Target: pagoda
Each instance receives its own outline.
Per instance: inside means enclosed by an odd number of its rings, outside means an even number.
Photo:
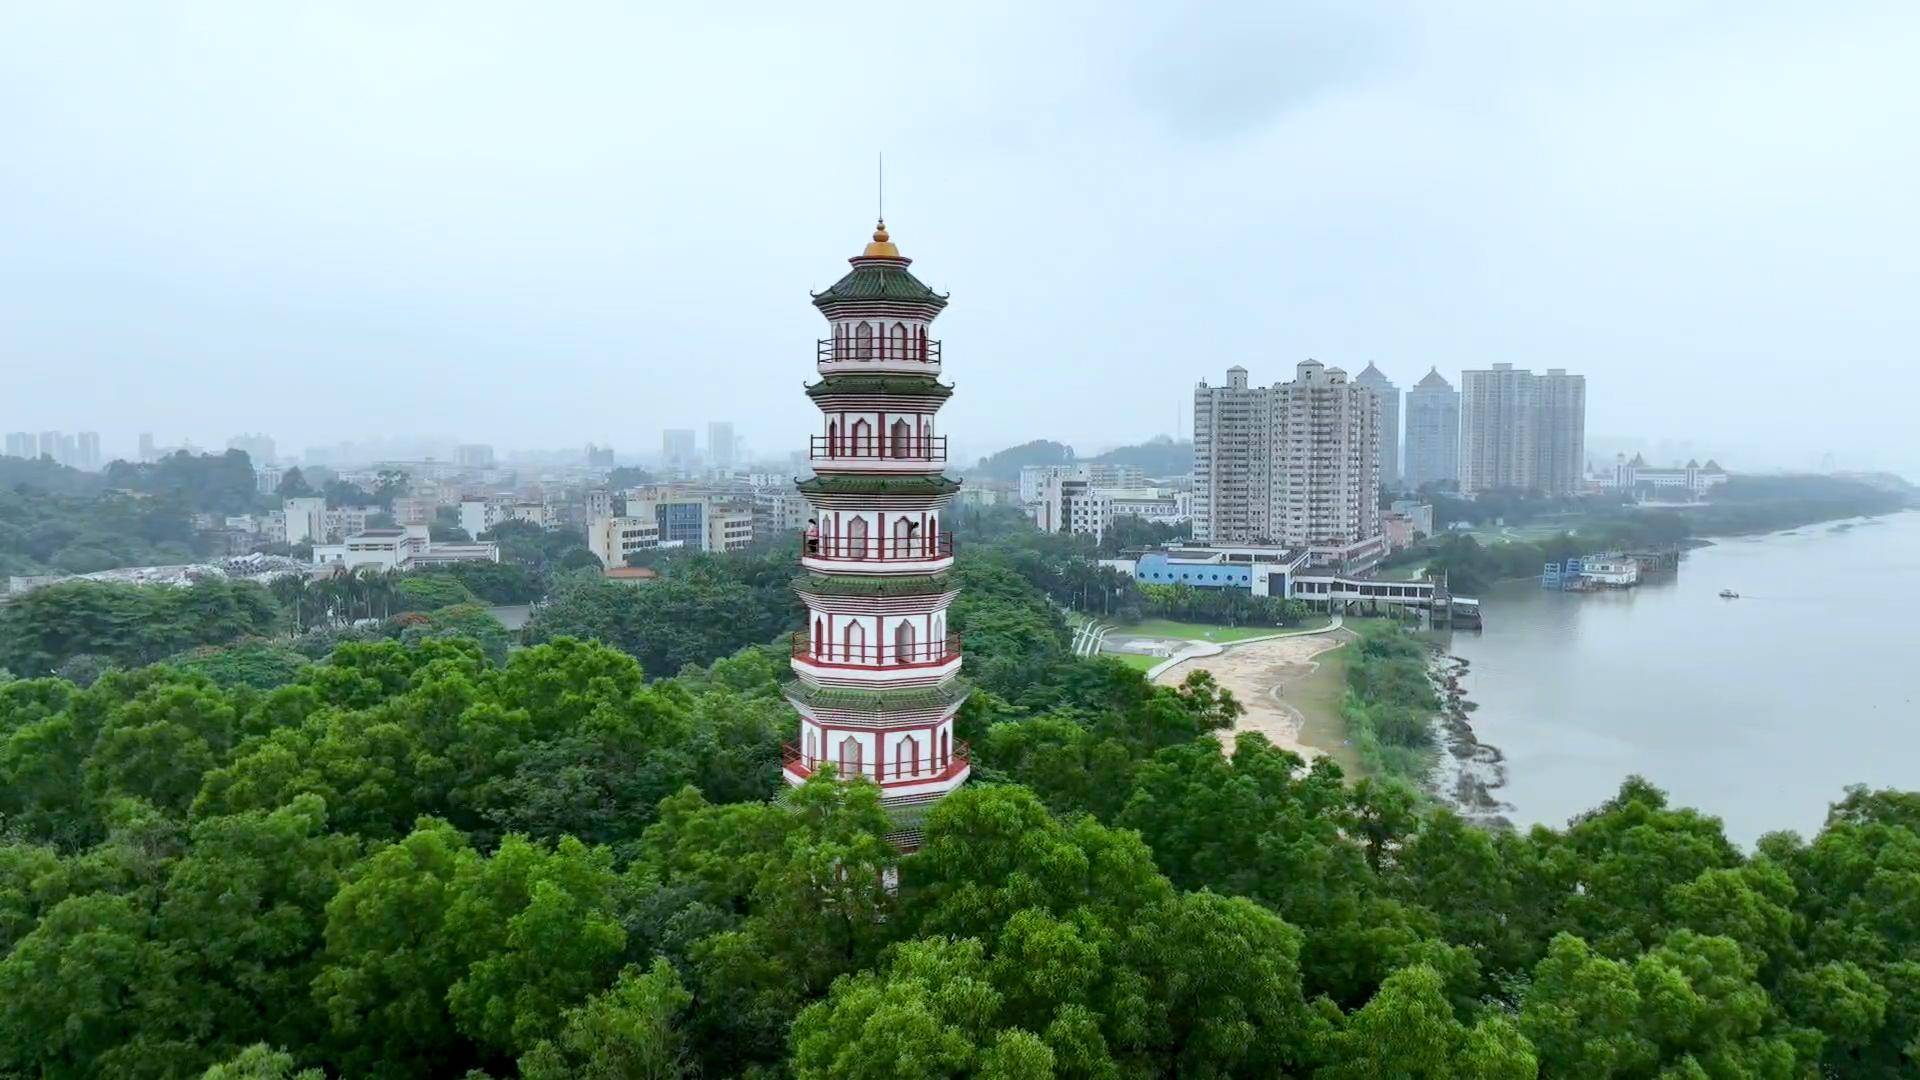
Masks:
[[[968,780],[968,747],[953,740],[953,719],[970,690],[962,678],[959,636],[949,630],[947,612],[957,592],[951,573],[955,545],[943,518],[960,485],[944,474],[948,440],[937,432],[935,416],[952,391],[939,381],[942,349],[929,330],[948,300],[915,278],[881,221],[861,254],[849,260],[852,270],[812,301],[829,323],[829,336],[816,342],[819,379],[804,391],[822,413],[808,452],[814,475],[797,484],[811,508],[794,588],[807,609],[807,628],[792,637],[791,665],[796,677],[784,690],[800,717],[798,740],[785,748],[783,772],[788,784],[799,785],[824,763],[841,779],[865,778],[877,784],[896,829],[893,839],[908,850],[918,844],[920,818],[929,806]]]

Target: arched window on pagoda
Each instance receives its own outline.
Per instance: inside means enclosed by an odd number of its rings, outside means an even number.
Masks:
[[[928,646],[933,659],[944,659],[946,655],[946,639],[944,614],[935,614],[932,619]]]
[[[895,558],[903,558],[914,554],[914,540],[915,524],[904,516],[895,519],[890,555]]]
[[[903,619],[896,626],[894,637],[894,659],[896,664],[910,664],[916,662],[916,641],[914,628],[910,621]]]
[[[906,736],[896,742],[894,767],[893,771],[895,776],[918,776],[921,769],[917,739],[911,736]]]
[[[850,620],[842,635],[842,661],[855,663],[863,661],[866,656],[866,648],[864,626],[859,620]]]
[[[843,739],[839,745],[838,762],[839,773],[843,777],[851,777],[859,775],[863,772],[863,758],[861,745],[857,737],[850,735]]]
[[[897,459],[913,457],[913,449],[912,426],[902,417],[895,421],[891,429],[891,456]]]
[[[938,761],[936,768],[944,771],[950,764],[950,730],[944,729],[940,732]]]
[[[818,733],[808,724],[807,729],[805,765],[811,769],[816,763],[819,755]]]
[[[868,360],[872,358],[873,348],[872,338],[873,334],[872,328],[865,321],[856,325],[854,335],[854,358],[860,360]]]
[[[874,457],[874,436],[872,426],[863,418],[854,422],[850,430],[852,445],[849,456],[860,457]]]
[[[810,644],[810,653],[817,658],[821,655],[822,648],[831,644],[827,639],[823,620],[817,616],[814,621],[814,630]]]
[[[828,456],[840,456],[840,429],[837,419],[830,421],[827,435],[828,447]]]
[[[855,516],[847,524],[846,558],[861,559],[868,557],[868,536],[866,519],[861,516]]]
[[[910,356],[908,342],[908,329],[903,323],[896,323],[892,332],[892,343],[891,356],[895,359],[906,359]]]

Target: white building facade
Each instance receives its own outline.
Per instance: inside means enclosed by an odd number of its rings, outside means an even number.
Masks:
[[[1203,382],[1195,389],[1193,493],[1190,501],[1196,544],[1273,544],[1291,548],[1344,548],[1380,537],[1379,399],[1375,392],[1349,382],[1344,371],[1310,360],[1297,364],[1295,380],[1265,388],[1250,387],[1244,367],[1229,368],[1227,386],[1214,388]]]
[[[1460,491],[1473,494],[1500,488],[1557,495],[1579,492],[1584,482],[1585,377],[1554,368],[1541,376],[1501,362],[1488,369],[1463,371],[1460,422]]]
[[[430,539],[426,525],[363,530],[348,536],[338,543],[316,544],[313,551],[312,565],[337,567],[352,572],[366,567],[377,571],[410,571],[434,564],[464,561],[499,561],[498,545],[491,543],[434,544]]]

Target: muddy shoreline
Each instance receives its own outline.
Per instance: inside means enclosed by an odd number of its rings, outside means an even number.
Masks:
[[[1515,809],[1496,794],[1506,786],[1508,775],[1504,755],[1498,747],[1479,741],[1468,717],[1476,706],[1466,696],[1462,681],[1469,668],[1466,659],[1448,654],[1435,644],[1428,672],[1442,698],[1442,708],[1435,721],[1440,744],[1439,756],[1428,778],[1428,789],[1433,796],[1472,823],[1492,828],[1511,829],[1514,823],[1505,815]]]

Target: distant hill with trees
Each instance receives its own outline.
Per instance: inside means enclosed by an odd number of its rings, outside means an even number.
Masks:
[[[1189,440],[1177,440],[1165,435],[1158,435],[1142,443],[1115,448],[1088,460],[1092,463],[1137,466],[1150,477],[1177,475],[1187,473],[1192,467],[1193,443]]]
[[[88,473],[41,458],[0,457],[0,575],[92,572],[119,567],[196,561],[211,554],[206,540],[192,526],[193,513],[233,514],[258,509],[261,504],[250,459],[243,451],[196,455],[181,451],[149,464],[114,461],[101,473]]]
[[[1048,440],[1037,439],[998,452],[984,458],[969,472],[974,475],[997,479],[1017,479],[1022,468],[1027,466],[1069,464],[1075,460],[1073,449],[1065,444]]]
[[[1118,447],[1095,456],[1079,458],[1071,446],[1050,440],[1038,439],[1003,450],[981,459],[969,474],[993,479],[1016,480],[1022,468],[1027,466],[1084,463],[1137,466],[1150,477],[1183,474],[1191,468],[1192,444],[1190,440],[1176,440],[1169,436],[1159,435],[1141,443]]]

